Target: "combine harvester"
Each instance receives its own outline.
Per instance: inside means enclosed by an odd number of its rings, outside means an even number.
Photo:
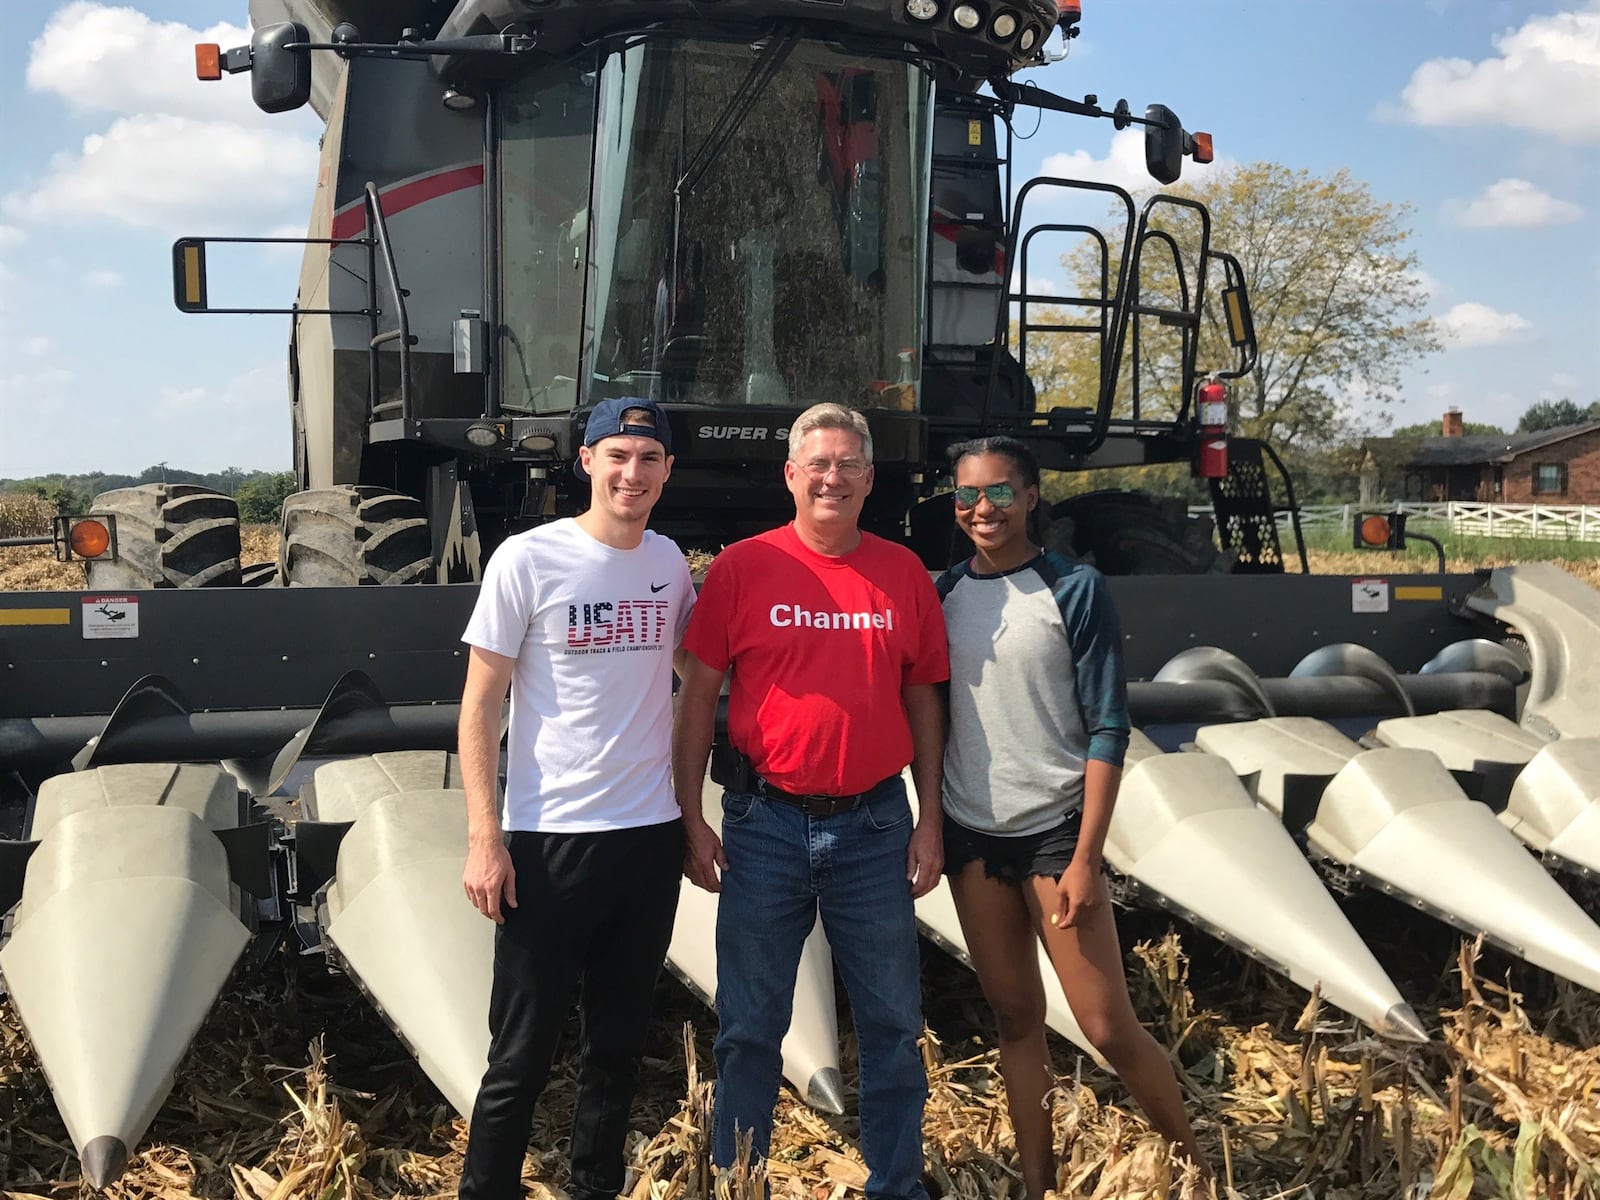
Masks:
[[[1495,713],[1546,740],[1505,809],[1531,843],[1564,862],[1593,863],[1582,735],[1596,639],[1596,597],[1519,568],[1489,578],[1428,575],[1400,587],[1283,573],[1271,448],[1230,435],[1226,382],[1250,370],[1255,353],[1245,282],[1237,261],[1211,244],[1209,213],[1190,200],[1061,179],[1012,178],[1013,120],[1032,130],[1042,109],[1144,129],[1146,162],[1159,184],[1211,156],[1169,109],[1073,100],[1011,77],[1049,63],[1079,29],[1075,0],[252,0],[249,47],[199,47],[203,78],[246,72],[257,105],[270,113],[311,105],[327,125],[293,304],[263,310],[287,318],[292,452],[299,490],[283,507],[281,553],[267,568],[239,569],[238,519],[232,499],[186,485],[152,485],[101,496],[48,539],[87,571],[82,593],[0,594],[0,815],[20,839],[0,843],[1,973],[68,1125],[89,1183],[105,1186],[136,1151],[187,1044],[250,938],[293,938],[325,950],[381,1008],[447,1099],[469,1109],[485,1042],[489,928],[465,906],[454,745],[465,627],[486,555],[508,535],[579,510],[586,494],[569,469],[588,414],[600,399],[648,394],[669,410],[677,456],[655,526],[687,547],[712,548],[787,520],[780,470],[793,418],[822,399],[852,401],[866,411],[876,446],[864,527],[911,546],[932,571],[962,557],[944,453],[954,441],[1004,431],[1057,471],[1189,462],[1210,483],[1216,520],[1191,520],[1182,507],[1121,490],[1075,496],[1051,512],[1053,538],[1110,575],[1125,630],[1135,723],[1171,751],[1202,727],[1260,796],[1297,815],[1306,771],[1337,775],[1306,822],[1315,849],[1363,856],[1396,837],[1404,855],[1454,843],[1383,789],[1377,764],[1422,753],[1271,734],[1271,717],[1330,720],[1361,734],[1388,718]],[[1155,752],[1143,742],[1107,857],[1144,894],[1326,995],[1383,1034],[1422,1034],[1319,888],[1218,758]],[[1509,835],[1431,772],[1454,837],[1470,825],[1480,847],[1527,885],[1501,914],[1450,912],[1576,978],[1590,972],[1590,935]],[[791,1079],[814,1103],[836,1107],[840,1089],[826,947],[813,941],[787,1054]],[[1028,257],[1089,245],[1104,267],[1098,288],[1046,298],[1024,291]],[[712,984],[713,899],[688,891],[672,962],[703,995]],[[184,238],[173,248],[177,305],[213,312],[207,262],[245,238]],[[1042,397],[1030,379],[1069,336],[1099,363],[1097,394]],[[1483,655],[1448,649],[1518,630],[1533,659],[1526,711],[1516,682]],[[1294,668],[1328,645],[1358,643],[1395,665],[1309,676]],[[1174,679],[1163,667],[1194,647],[1215,647],[1249,666]],[[1112,203],[1110,234],[1063,224],[1061,200]],[[1169,393],[1120,395],[1126,378],[1175,380]],[[921,910],[942,942],[959,947],[947,910]],[[1442,911],[1456,903],[1403,880],[1407,894]]]

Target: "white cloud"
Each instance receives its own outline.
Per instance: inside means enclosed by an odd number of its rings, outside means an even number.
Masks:
[[[0,401],[13,400],[33,401],[41,398],[41,394],[54,391],[66,384],[73,382],[76,377],[71,371],[57,367],[47,367],[36,370],[16,371],[0,376]]]
[[[163,414],[174,415],[191,410],[201,405],[207,399],[207,390],[199,385],[185,389],[163,388],[160,394],[160,407]]]
[[[1410,270],[1407,274],[1419,287],[1425,295],[1425,300],[1435,300],[1444,297],[1448,291],[1446,287],[1439,279],[1419,266]]]
[[[109,220],[164,232],[250,234],[297,221],[309,197],[316,170],[314,115],[271,118],[254,107],[247,82],[234,78],[207,85],[195,80],[193,44],[207,40],[233,46],[249,40],[248,30],[226,23],[202,29],[152,19],[137,9],[76,0],[55,12],[31,47],[26,77],[32,91],[58,97],[74,111],[115,113],[111,127],[85,138],[79,150],[56,155],[41,175],[16,187],[0,204],[0,212],[18,222]],[[213,221],[217,212],[229,213],[228,229],[195,229],[197,221]],[[0,245],[6,244],[8,226],[0,226]]]
[[[59,96],[77,111],[102,111],[125,115],[154,112],[256,124],[264,123],[268,118],[253,106],[247,81],[237,76],[206,84],[196,79],[193,46],[198,42],[217,42],[227,48],[249,42],[249,30],[223,22],[202,31],[177,22],[158,22],[131,7],[115,7],[79,0],[58,10],[32,45],[25,79],[30,90]]]
[[[1566,372],[1555,372],[1550,379],[1550,386],[1562,389],[1569,390],[1577,387],[1580,382],[1576,376]]]
[[[1457,58],[1431,60],[1418,67],[1401,95],[1398,111],[1401,118],[1427,126],[1504,126],[1547,134],[1569,141],[1600,141],[1600,2],[1592,0],[1574,10],[1536,17],[1494,40],[1498,55],[1475,62]]]
[[[118,287],[123,281],[123,276],[117,271],[105,269],[90,271],[85,278],[87,285],[96,289],[106,290]]]
[[[1436,383],[1426,386],[1425,393],[1429,399],[1435,401],[1445,401],[1453,398],[1457,392],[1456,385],[1449,383]]]
[[[0,224],[0,249],[16,245],[26,240],[26,236],[23,231],[13,226]]]
[[[1460,225],[1478,228],[1531,228],[1574,222],[1582,217],[1584,211],[1579,205],[1557,198],[1529,181],[1513,178],[1504,178],[1491,185],[1464,207],[1458,207],[1455,218]]]
[[[1113,184],[1133,192],[1151,189],[1158,186],[1147,170],[1144,153],[1144,134],[1140,128],[1130,128],[1114,133],[1106,157],[1097,160],[1091,152],[1082,150],[1052,155],[1046,158],[1041,167],[1041,174],[1045,175]],[[1219,159],[1210,164],[1198,164],[1188,159],[1183,162],[1183,179],[1188,180],[1203,179],[1209,174],[1232,165],[1231,160]]]
[[[42,357],[49,353],[52,344],[47,337],[35,335],[26,338],[21,341],[19,349],[21,354],[26,357]]]
[[[1534,328],[1531,322],[1519,314],[1512,312],[1501,312],[1478,302],[1465,302],[1455,306],[1435,321],[1451,348],[1471,348],[1528,340],[1533,334]]]
[[[148,114],[118,119],[105,133],[86,137],[78,154],[57,154],[42,179],[29,190],[14,192],[3,199],[7,216],[38,222],[107,218],[128,224],[177,232],[204,232],[189,228],[198,220],[213,221],[217,212],[229,213],[229,233],[247,233],[282,220],[286,211],[305,205],[318,156],[315,145],[285,132],[260,130],[166,114]]]

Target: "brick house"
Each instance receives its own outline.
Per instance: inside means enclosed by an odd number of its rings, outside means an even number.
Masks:
[[[1600,504],[1600,421],[1591,421],[1534,432],[1492,436],[1463,436],[1463,417],[1454,407],[1445,413],[1440,435],[1417,442],[1404,463],[1402,499],[1432,502],[1457,500],[1525,504],[1577,505]]]

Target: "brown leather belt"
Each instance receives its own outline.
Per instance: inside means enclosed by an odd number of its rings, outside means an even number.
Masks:
[[[797,794],[782,789],[759,776],[755,776],[755,792],[763,797],[797,808],[809,817],[826,817],[852,810],[871,795],[899,776],[891,776],[863,792],[847,795]]]

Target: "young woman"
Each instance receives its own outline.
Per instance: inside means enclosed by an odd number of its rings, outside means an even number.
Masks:
[[[1039,1200],[1056,1184],[1050,1113],[1043,1103],[1049,1083],[1044,994],[1034,940],[1040,938],[1085,1035],[1121,1078],[1159,1133],[1205,1171],[1167,1054],[1138,1022],[1131,1005],[1101,862],[1129,733],[1119,625],[1103,577],[1086,565],[1041,548],[1031,535],[1030,516],[1040,502],[1038,466],[1029,448],[1013,438],[990,437],[954,447],[955,520],[976,548],[972,558],[948,571],[939,581],[951,650],[950,732],[944,770],[945,868],[980,985],[998,1020],[1000,1059],[1028,1200]]]

